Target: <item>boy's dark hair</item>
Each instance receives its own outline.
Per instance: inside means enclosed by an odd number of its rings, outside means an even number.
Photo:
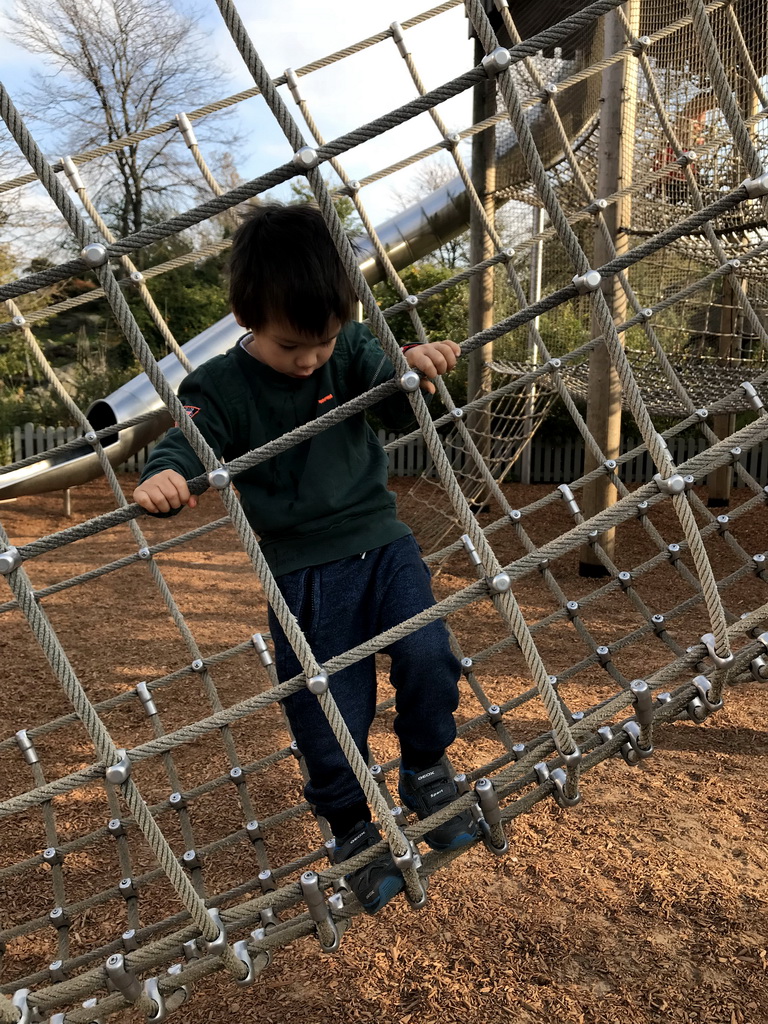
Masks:
[[[319,209],[309,204],[291,205],[268,203],[254,208],[234,233],[230,261],[230,301],[233,310],[248,329],[259,330],[269,321],[286,323],[299,332],[314,336],[325,334],[330,320],[337,319],[343,326],[353,314],[356,297]]]

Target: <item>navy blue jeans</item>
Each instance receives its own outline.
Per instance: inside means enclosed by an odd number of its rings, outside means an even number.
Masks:
[[[413,537],[409,535],[368,553],[278,576],[277,583],[321,664],[435,604],[429,573]],[[447,628],[439,619],[383,649],[391,659],[390,678],[396,697],[395,731],[404,751],[441,751],[453,742],[456,732],[453,714],[457,707],[460,664],[450,650]],[[304,688],[282,701],[297,741],[311,776],[304,795],[323,817],[366,799],[314,695]],[[368,735],[376,707],[376,676],[374,655],[336,673],[330,677],[330,690],[364,759],[368,760]],[[271,608],[269,616],[278,679],[284,681],[302,670]]]

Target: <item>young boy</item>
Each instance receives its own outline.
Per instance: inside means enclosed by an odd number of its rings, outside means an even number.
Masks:
[[[254,211],[234,235],[230,264],[230,300],[237,322],[248,331],[231,350],[206,362],[181,382],[179,397],[218,457],[226,462],[324,414],[394,375],[394,368],[367,327],[350,321],[356,298],[319,211],[310,206],[263,205]],[[321,664],[433,605],[429,573],[409,528],[397,519],[394,494],[387,491],[387,458],[361,412],[239,475],[236,482],[245,512],[281,591]],[[389,646],[384,652],[391,657],[390,678],[396,692],[395,732],[401,745],[400,800],[423,819],[454,800],[458,791],[442,759],[456,735],[453,713],[458,703],[459,663],[450,650],[446,626],[439,619]],[[315,696],[306,689],[286,697],[284,707],[309,772],[305,798],[327,819],[336,838],[334,861],[340,863],[381,840],[367,802]],[[204,471],[179,429],[173,429],[153,451],[133,498],[152,514],[168,514],[197,504],[185,481]],[[376,675],[373,655],[332,675],[329,688],[364,759],[368,760],[368,735],[376,708]],[[387,852],[347,878],[367,912],[374,913],[404,887],[402,876]],[[454,342],[410,346],[404,354],[409,365],[423,373],[422,389],[435,392],[430,379],[454,367],[460,349]],[[424,835],[431,847],[447,851],[472,842],[478,832],[471,814],[465,811]],[[278,677],[282,682],[302,670],[271,608],[268,616]],[[407,397],[400,392],[375,407],[377,415],[391,427],[405,426],[413,419]]]

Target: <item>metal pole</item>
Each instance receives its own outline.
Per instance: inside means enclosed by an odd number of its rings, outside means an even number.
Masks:
[[[631,183],[635,134],[637,62],[632,56],[604,70],[602,77],[598,163],[598,197],[608,197]],[[607,460],[619,455],[621,424],[621,390],[619,380],[605,345],[599,342],[590,355],[588,391],[587,426]],[[624,197],[612,203],[603,213],[614,248],[619,255],[629,247],[626,230],[631,218],[631,199]],[[610,507],[617,499],[616,490],[605,473],[584,489],[584,515],[589,518]],[[601,289],[616,322],[624,321],[626,314],[626,298],[617,277],[603,280]],[[614,10],[603,17],[605,57],[610,56],[626,44],[624,31]],[[589,544],[581,548],[579,572],[583,576],[599,577],[608,574]],[[596,225],[593,266],[599,266],[612,258],[611,248]],[[639,0],[630,0],[622,6],[633,33],[637,34],[639,23]],[[601,535],[600,542],[609,556],[613,559],[616,532],[612,529]],[[596,468],[595,459],[587,451],[585,462],[586,473]],[[600,329],[593,317],[592,336],[599,337]]]
[[[543,240],[538,236],[542,233],[544,224],[544,209],[535,205],[532,209],[532,220],[531,229],[534,240],[531,247],[530,266],[529,300],[532,304],[541,299],[543,256]],[[536,386],[533,382],[527,390],[524,409],[525,413],[522,442],[523,448],[520,461],[521,469],[521,483],[527,485],[531,483],[531,462],[533,423],[536,395]],[[540,320],[538,316],[529,325],[527,342],[528,352],[528,362],[534,366],[538,365],[539,355],[537,336]]]
[[[472,137],[472,181],[490,221],[494,224],[495,212],[494,196],[496,171],[496,146],[495,129],[491,128]],[[469,332],[470,336],[494,324],[494,291],[493,268],[489,268],[474,276],[469,281]],[[489,343],[469,353],[467,395],[469,402],[492,390],[491,370],[486,364],[493,359],[493,344]],[[472,206],[470,216],[470,263],[476,265],[494,254],[493,241],[487,234],[478,212]],[[490,462],[491,450],[491,410],[487,407],[468,417],[467,425],[478,449],[486,462]],[[496,80],[490,79],[479,83],[473,88],[473,122],[477,123],[496,113]],[[484,487],[468,496],[473,502],[481,506],[488,500]],[[475,65],[479,64],[485,55],[482,45],[475,39]]]

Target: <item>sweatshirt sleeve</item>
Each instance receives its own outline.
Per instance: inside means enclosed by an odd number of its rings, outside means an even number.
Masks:
[[[353,371],[357,388],[362,393],[394,377],[394,366],[384,351],[379,341],[365,325],[354,324],[355,334],[353,348]],[[400,432],[412,429],[417,424],[408,397],[404,392],[399,392],[384,399],[372,407],[375,413],[388,429]]]
[[[178,396],[186,411],[220,460],[227,458],[227,451],[231,444],[233,431],[226,404],[210,372],[204,364],[187,376],[181,383],[178,390]],[[169,469],[175,470],[188,480],[203,473],[204,467],[179,428],[175,425],[154,448],[141,475],[141,482],[162,471]]]

